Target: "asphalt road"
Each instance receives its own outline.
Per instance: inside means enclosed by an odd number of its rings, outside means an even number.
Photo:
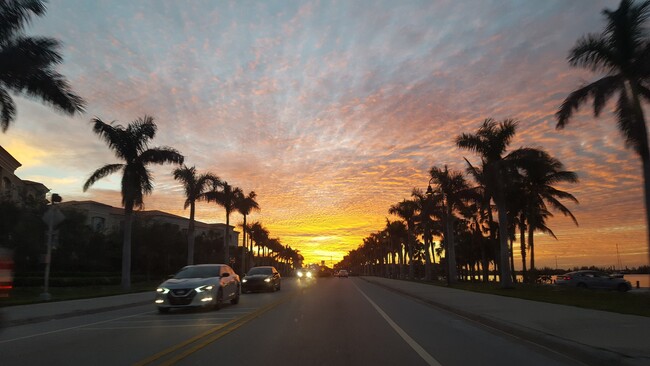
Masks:
[[[285,278],[280,292],[245,294],[238,305],[227,305],[219,311],[176,311],[166,315],[158,314],[153,305],[140,306],[114,311],[7,328],[0,335],[0,364],[5,365],[151,365],[164,364],[197,365],[443,365],[574,365],[579,363],[544,348],[461,318],[356,278],[325,278],[306,285],[292,278]]]

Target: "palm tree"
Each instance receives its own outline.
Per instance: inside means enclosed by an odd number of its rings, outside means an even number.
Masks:
[[[236,208],[236,204],[243,197],[243,193],[240,188],[231,186],[227,182],[223,181],[221,184],[221,190],[215,190],[206,193],[206,198],[208,202],[215,202],[226,210],[226,226],[224,234],[224,264],[230,264],[229,244],[230,240],[230,227],[229,223],[230,215]]]
[[[401,218],[406,222],[408,234],[407,239],[407,246],[410,263],[409,264],[409,278],[414,280],[414,267],[413,252],[414,242],[413,244],[415,224],[414,223],[417,213],[417,204],[415,201],[403,199],[403,201],[391,206],[388,212]]]
[[[259,206],[256,200],[256,193],[252,190],[247,196],[242,195],[235,205],[238,212],[243,215],[243,246],[244,248],[242,256],[242,272],[245,273],[246,271],[245,257],[246,249],[246,238],[247,230],[244,229],[247,228],[246,220],[247,222],[247,216],[254,210],[259,210]]]
[[[44,15],[46,8],[44,1],[35,0],[5,1],[0,3],[0,126],[4,133],[16,116],[16,106],[10,94],[13,93],[40,100],[54,108],[70,115],[84,111],[84,100],[73,93],[69,84],[65,77],[55,71],[54,67],[62,62],[63,58],[59,52],[60,44],[56,39],[43,37],[30,37],[24,34],[24,27],[30,22],[32,17]]]
[[[559,183],[578,183],[578,178],[575,172],[564,170],[564,164],[544,151],[537,149],[519,149],[512,153],[516,160],[520,162],[519,166],[523,172],[520,185],[522,190],[524,213],[528,231],[528,245],[531,255],[531,272],[535,271],[534,256],[534,231],[541,231],[553,234],[544,222],[545,217],[552,216],[549,209],[560,212],[566,216],[570,217],[577,226],[578,222],[573,214],[560,200],[565,199],[578,204],[578,200],[570,193],[558,189],[552,186]]]
[[[188,265],[194,264],[195,222],[195,204],[197,200],[206,200],[206,191],[213,190],[220,184],[219,178],[211,173],[206,173],[202,174],[197,177],[196,168],[184,166],[174,170],[173,175],[174,179],[182,183],[185,191],[185,198],[184,209],[190,208],[190,214],[188,230],[188,257],[187,261]]]
[[[395,274],[402,278],[404,274],[403,263],[403,255],[401,247],[404,240],[408,235],[407,228],[403,221],[399,220],[393,221],[392,222],[386,219],[386,225],[385,230],[388,235],[389,242],[392,261],[393,267],[393,274]],[[398,256],[398,266],[399,270],[395,270],[395,254],[399,255]]]
[[[511,272],[508,264],[509,257],[507,212],[504,191],[508,175],[511,167],[507,159],[503,155],[515,134],[517,123],[512,120],[506,120],[498,124],[492,119],[486,119],[475,134],[462,134],[455,139],[458,147],[478,153],[481,157],[483,162],[483,172],[485,183],[497,207],[499,222],[500,260],[499,266],[501,287],[512,288]]]
[[[461,172],[449,171],[445,164],[444,170],[434,166],[430,170],[431,181],[438,185],[438,191],[442,196],[441,202],[444,208],[444,212],[442,218],[445,223],[445,232],[444,237],[447,248],[446,255],[449,272],[448,277],[450,283],[456,282],[457,277],[454,232],[454,224],[456,220],[455,212],[459,212],[465,208],[464,200],[467,200],[470,196],[471,192]]]
[[[122,195],[122,204],[125,210],[124,234],[122,260],[122,276],[121,285],[125,290],[130,288],[131,250],[131,231],[133,219],[133,208],[143,208],[143,196],[151,193],[153,189],[153,181],[151,173],[147,167],[151,164],[163,164],[167,163],[182,164],[184,157],[175,149],[168,147],[148,148],[148,142],[154,138],[157,128],[153,117],[145,116],[130,123],[127,127],[105,123],[97,117],[92,120],[94,132],[105,141],[118,158],[124,161],[124,163],[114,164],[108,164],[98,169],[88,178],[83,187],[85,193],[95,182],[115,172],[122,171],[121,191]]]
[[[608,23],[601,34],[589,34],[579,39],[569,54],[568,61],[571,66],[587,68],[597,72],[604,72],[605,76],[570,93],[563,102],[556,114],[557,122],[556,128],[561,129],[568,124],[575,111],[590,98],[593,98],[594,116],[598,117],[608,100],[617,93],[618,98],[615,110],[619,129],[623,135],[627,146],[632,148],[641,158],[643,169],[648,244],[650,248],[650,153],[647,130],[641,100],[650,101],[650,87],[648,83],[650,76],[650,43],[647,38],[646,20],[650,17],[650,1],[634,2],[630,0],[622,0],[617,10],[604,9],[602,13]]]

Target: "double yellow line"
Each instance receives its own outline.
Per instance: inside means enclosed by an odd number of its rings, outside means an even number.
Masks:
[[[145,359],[134,364],[134,366],[140,366],[151,365],[159,361],[158,365],[172,365],[205,347],[242,326],[295,296],[297,292],[292,293],[272,303],[250,313],[240,318],[236,318],[225,323],[210,329],[198,335],[178,344],[168,348]]]

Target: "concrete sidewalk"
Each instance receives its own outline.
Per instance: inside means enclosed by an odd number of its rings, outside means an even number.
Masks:
[[[574,307],[473,292],[413,282],[374,277],[361,277],[367,281],[414,298],[490,327],[568,355],[590,365],[650,365],[650,318]]]
[[[11,326],[45,321],[101,312],[119,309],[137,305],[152,304],[153,309],[154,294],[152,291],[94,298],[43,303],[5,307],[0,309],[3,314],[6,325]]]

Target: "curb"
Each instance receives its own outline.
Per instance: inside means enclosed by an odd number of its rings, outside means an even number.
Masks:
[[[600,365],[604,366],[621,365],[650,365],[650,358],[632,356],[615,351],[583,344],[574,340],[563,338],[534,329],[492,318],[487,316],[465,311],[449,305],[421,297],[400,289],[377,282],[367,278],[360,278],[365,281],[388,290],[411,298],[419,302],[445,311],[465,319],[496,330],[506,334],[532,343],[564,356],[589,365]]]

